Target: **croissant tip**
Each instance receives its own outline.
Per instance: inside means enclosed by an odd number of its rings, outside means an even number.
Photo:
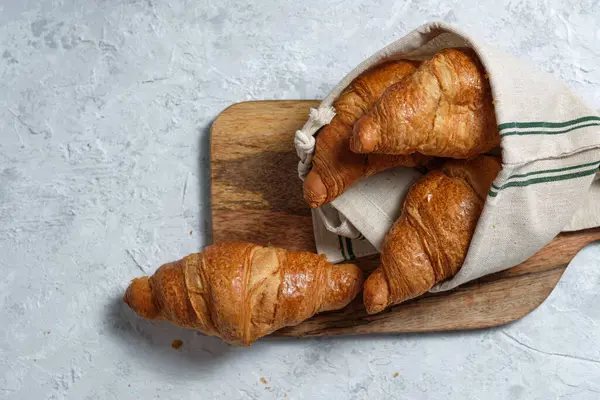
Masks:
[[[304,198],[308,205],[312,208],[318,208],[326,202],[327,198],[327,189],[324,184],[319,174],[313,170],[307,175],[307,176],[304,182]]]
[[[311,209],[315,209],[325,204],[325,198],[321,198],[315,197],[305,193],[304,199]]]
[[[336,264],[331,266],[332,269],[329,277],[329,281],[324,292],[325,296],[322,300],[320,307],[319,312],[335,310],[342,308],[351,302],[362,289],[363,277],[362,271],[356,264]]]
[[[384,304],[368,304],[370,305],[365,305],[365,307],[367,314],[371,315],[379,313],[383,311],[386,307],[386,305]]]
[[[368,314],[375,314],[381,312],[390,304],[389,300],[389,286],[387,280],[381,270],[379,268],[369,276],[364,285],[363,294],[363,299],[366,310]]]
[[[358,120],[354,126],[353,130],[353,134],[350,140],[350,148],[353,152],[362,154],[366,153],[370,153],[376,150],[378,139],[377,130],[371,118],[368,115]]]
[[[376,299],[367,300],[367,298],[365,294],[364,296],[364,303],[367,314],[371,315],[374,314],[381,312],[388,306],[387,301],[380,299],[374,300]]]
[[[142,317],[150,319],[155,319],[159,316],[160,312],[155,303],[152,292],[149,279],[148,277],[142,277],[133,279],[126,291],[123,300],[132,310]]]

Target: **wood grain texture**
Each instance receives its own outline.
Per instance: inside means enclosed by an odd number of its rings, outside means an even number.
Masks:
[[[318,101],[260,101],[234,104],[222,112],[214,122],[211,131],[211,180],[213,220],[213,242],[236,240],[252,241],[259,244],[280,246],[292,250],[315,250],[311,213],[302,196],[302,186],[297,174],[298,160],[293,143],[294,132],[302,126],[308,117],[309,108],[318,105]]]
[[[318,105],[318,101],[256,101],[234,104],[220,114],[213,124],[211,135],[213,238],[215,242],[238,240],[250,241],[263,245],[274,245],[293,250],[315,251],[311,214],[302,197],[302,186],[297,176],[297,158],[293,143],[294,132],[302,126],[308,117],[309,108]],[[553,290],[571,259],[584,245],[600,239],[600,228],[572,233],[561,234],[527,261],[511,269],[466,284],[452,291],[426,295],[391,308],[377,315],[366,315],[360,296],[344,310],[318,315],[299,325],[278,331],[275,335],[290,336],[309,336],[440,331],[481,328],[501,325],[521,318],[539,306]],[[371,256],[355,261],[367,274],[378,265],[379,256]]]

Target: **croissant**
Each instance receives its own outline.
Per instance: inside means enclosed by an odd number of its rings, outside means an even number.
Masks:
[[[488,192],[493,181],[501,168],[498,159],[488,156],[481,156],[469,161],[453,160],[446,162],[440,170],[431,171],[415,183],[408,192],[401,215],[386,236],[381,253],[381,264],[367,279],[364,286],[363,299],[368,313],[377,313],[389,306],[418,296],[426,292],[436,284],[454,276],[463,264],[467,251]]]
[[[306,252],[294,252],[281,249],[239,242],[210,245],[200,253],[192,254],[178,261],[161,266],[152,276],[134,279],[126,290],[124,300],[139,316],[152,320],[165,320],[183,327],[196,329],[208,335],[221,337],[226,342],[238,345],[249,345],[259,338],[283,327],[298,324],[316,313],[343,308],[355,297],[362,287],[362,271],[353,264],[332,265],[322,256]]]
[[[332,121],[319,132],[316,138],[316,147],[311,170],[304,181],[304,198],[311,208],[315,208],[331,201],[343,193],[347,188],[360,179],[374,174],[395,166],[414,166],[421,165],[427,162],[428,158],[418,154],[405,156],[385,155],[366,155],[354,153],[350,150],[349,143],[354,123],[367,111],[374,105],[377,100],[388,87],[414,72],[418,64],[407,61],[392,61],[377,66],[365,72],[351,82],[334,103],[336,114]]]
[[[356,122],[350,144],[352,151],[360,153],[379,153],[405,155],[417,152],[431,156],[465,159],[485,153],[499,144],[499,138],[490,86],[485,75],[485,70],[472,50],[446,49],[439,52],[420,66],[416,72],[387,90],[372,109]]]

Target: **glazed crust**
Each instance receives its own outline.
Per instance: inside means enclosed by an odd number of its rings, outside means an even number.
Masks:
[[[340,195],[355,182],[363,178],[395,166],[412,166],[423,165],[429,159],[420,155],[399,156],[395,155],[365,155],[352,152],[349,144],[355,122],[374,105],[387,88],[400,81],[415,71],[418,63],[407,61],[394,61],[381,64],[365,72],[351,82],[334,103],[336,114],[332,121],[319,132],[316,138],[315,154],[312,161],[313,166],[304,183],[304,197],[307,203],[313,208],[318,207],[331,201]]]
[[[481,156],[469,161],[450,160],[439,170],[431,171],[413,185],[406,197],[401,215],[386,236],[381,253],[381,265],[370,275],[365,283],[363,298],[368,313],[380,312],[387,307],[424,294],[436,284],[450,278],[456,274],[464,262],[473,234],[491,184],[501,168],[499,160],[493,157]]]
[[[491,91],[484,69],[472,49],[445,49],[435,54],[431,59],[424,62],[413,74],[389,88],[381,97],[373,108],[356,122],[350,144],[352,151],[359,153],[378,153],[398,155],[408,155],[416,153],[432,156],[465,159],[485,153],[499,144],[499,134],[497,128]]]
[[[212,245],[200,253],[192,254],[178,261],[161,266],[152,276],[134,279],[126,291],[124,301],[140,316],[153,320],[165,320],[183,327],[196,329],[208,335],[218,336],[228,343],[239,345],[249,345],[257,339],[285,326],[295,325],[317,313],[344,307],[355,297],[362,287],[362,272],[353,264],[332,265],[322,256],[306,252],[289,252],[282,249],[260,246],[248,243],[235,242]]]

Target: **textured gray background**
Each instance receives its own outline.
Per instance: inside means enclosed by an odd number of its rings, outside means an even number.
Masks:
[[[242,100],[320,98],[360,60],[418,25],[434,19],[444,19],[558,75],[591,104],[600,108],[600,5],[598,1],[511,1],[494,5],[472,0],[411,1],[256,1],[253,6],[240,1],[148,0],[0,0],[0,399],[250,398],[287,399],[407,398],[600,399],[600,245],[592,245],[579,255],[547,302],[526,318],[503,328],[472,332],[301,340],[265,340],[248,349],[233,348],[183,329],[140,321],[123,308],[120,299],[129,279],[196,250],[209,241],[208,128],[215,116],[230,104]],[[169,347],[175,337],[185,341],[180,352]]]

